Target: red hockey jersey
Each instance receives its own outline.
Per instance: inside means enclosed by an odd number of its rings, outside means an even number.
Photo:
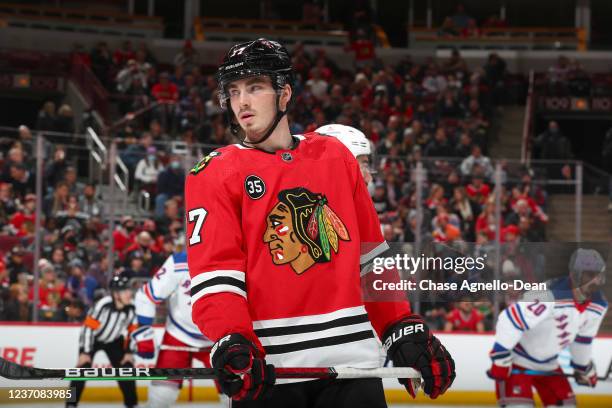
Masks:
[[[213,152],[194,167],[186,182],[186,198],[188,259],[191,281],[193,320],[207,337],[215,341],[229,333],[239,332],[264,348],[267,361],[277,366],[336,366],[375,367],[379,365],[379,350],[372,327],[380,335],[387,326],[410,312],[408,302],[363,304],[360,286],[360,266],[388,248],[381,235],[379,222],[357,162],[348,150],[335,138],[310,133],[299,137],[293,149],[270,153],[238,145],[228,146]]]

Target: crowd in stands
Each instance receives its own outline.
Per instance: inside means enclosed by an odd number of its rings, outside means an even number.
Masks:
[[[418,63],[407,57],[394,66],[375,60],[367,64],[356,64],[354,70],[341,70],[322,50],[309,52],[299,43],[291,51],[296,75],[289,118],[292,134],[309,132],[326,123],[339,123],[362,129],[373,145],[375,177],[369,188],[388,242],[412,242],[418,234],[426,242],[450,246],[460,242],[475,242],[477,248],[491,247],[499,228],[503,243],[540,241],[545,239],[545,193],[532,183],[532,174],[525,168],[511,178],[507,173],[502,198],[502,221],[496,226],[493,196],[493,163],[487,155],[499,106],[507,102],[505,61],[493,53],[484,66],[470,70],[458,50],[447,60],[428,59]],[[237,142],[217,101],[214,76],[204,74],[198,55],[190,41],[186,41],[171,66],[159,65],[145,47],[134,49],[128,41],[114,52],[103,42],[89,53],[79,50],[78,61],[87,63],[103,85],[114,95],[121,117],[150,106],[150,110],[118,128],[120,156],[130,170],[134,192],[146,190],[154,199],[150,214],[138,220],[125,215],[109,233],[104,205],[95,184],[85,184],[65,146],[54,144],[44,175],[44,196],[42,200],[40,280],[41,316],[49,320],[75,320],[106,287],[108,264],[107,246],[112,233],[116,260],[110,269],[126,271],[134,277],[149,278],[172,251],[182,247],[183,224],[182,189],[186,170],[185,151],[195,160],[215,147]],[[31,134],[26,127],[7,149],[1,175],[0,196],[0,222],[3,240],[13,240],[12,250],[1,245],[0,284],[3,290],[0,320],[27,320],[31,314],[32,284],[32,258],[35,205]],[[64,119],[73,115],[69,107],[55,112],[55,105],[49,101],[41,110],[36,129],[73,132]],[[427,317],[440,320],[439,329],[444,329],[448,311],[462,318],[473,313],[466,305],[456,312],[432,307]],[[414,168],[421,160],[427,173],[422,197],[416,197]],[[425,209],[421,232],[416,231],[417,202]],[[491,315],[490,302],[482,301],[478,307],[483,318]],[[182,142],[180,152],[175,143]]]
[[[495,14],[488,17],[479,25],[476,19],[468,14],[463,4],[459,3],[456,7],[454,14],[450,16],[445,17],[442,24],[439,29],[437,34],[441,37],[465,37],[463,38],[478,37],[482,34],[481,28],[503,28],[507,27],[506,21],[500,18]]]

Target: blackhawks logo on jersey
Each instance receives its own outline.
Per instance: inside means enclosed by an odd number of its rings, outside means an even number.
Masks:
[[[221,152],[215,151],[213,151],[205,157],[198,162],[190,171],[191,174],[196,175],[205,169],[213,158],[218,156],[221,155]]]
[[[323,194],[313,193],[302,187],[280,191],[278,195],[278,201],[268,214],[266,221],[267,226],[263,239],[268,246],[274,265],[290,264],[296,274],[301,274],[316,263],[329,262],[333,253],[339,253],[339,241],[350,241],[348,230],[333,210],[329,207],[327,199]]]

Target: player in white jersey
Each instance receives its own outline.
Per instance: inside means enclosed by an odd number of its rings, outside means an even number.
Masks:
[[[349,150],[358,161],[363,178],[367,185],[372,182],[372,173],[370,169],[371,142],[367,138],[364,133],[357,129],[352,127],[340,124],[329,124],[320,127],[314,131],[320,134],[334,137],[341,141]]]
[[[569,262],[570,276],[549,282],[547,291],[536,294],[528,292],[522,300],[512,304],[500,313],[496,328],[495,343],[491,352],[492,365],[489,375],[496,380],[496,392],[499,405],[506,407],[534,407],[532,387],[536,389],[545,406],[576,406],[574,393],[557,360],[558,356],[564,348],[569,347],[572,367],[578,384],[594,387],[597,381],[597,375],[592,359],[592,342],[607,311],[608,304],[599,289],[605,281],[605,263],[601,255],[593,249],[578,249],[573,254]],[[538,375],[532,371],[547,372]]]
[[[193,358],[200,360],[209,368],[209,351],[201,349],[210,347],[212,343],[202,335],[200,329],[192,322],[191,313],[190,278],[187,265],[186,252],[180,252],[170,256],[152,279],[148,282],[137,292],[135,300],[136,314],[139,326],[132,335],[138,356],[145,358],[153,358],[155,350],[154,332],[151,326],[155,317],[156,305],[167,300],[167,315],[165,331],[156,364],[157,368],[184,368],[191,367]],[[152,381],[148,394],[148,407],[153,408],[169,407],[177,400],[182,381]]]

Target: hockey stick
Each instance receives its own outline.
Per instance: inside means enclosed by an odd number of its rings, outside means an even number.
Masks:
[[[204,347],[200,348],[185,346],[180,346],[166,345],[162,344],[161,346],[160,344],[160,350],[174,351],[187,352],[197,353],[202,352],[210,352],[212,348],[213,347]]]
[[[561,376],[574,378],[574,373],[562,373],[551,371],[545,371],[525,369],[513,369],[511,374],[519,374],[537,376]],[[598,376],[597,379],[599,381],[612,381],[612,378],[609,377],[612,373],[612,362],[611,362],[606,372],[603,376]]]
[[[221,374],[221,370],[213,368],[183,368],[179,369],[165,368],[84,368],[46,369],[41,368],[27,367],[0,358],[0,376],[8,379],[19,380],[51,379],[72,381],[105,380],[125,381],[130,380],[172,380],[195,379],[216,379]],[[410,378],[420,385],[420,373],[412,368],[375,368],[369,369],[342,367],[312,368],[305,367],[287,368],[276,367],[275,372],[277,378],[290,379],[347,379],[370,378]]]

